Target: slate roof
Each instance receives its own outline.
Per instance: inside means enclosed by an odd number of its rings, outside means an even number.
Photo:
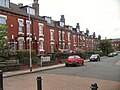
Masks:
[[[28,15],[24,10],[20,9],[20,8],[17,4],[11,3],[10,4],[10,8],[0,6],[0,10],[2,10],[16,14],[26,16],[27,18]],[[41,17],[36,15],[31,15],[32,19],[33,18],[42,20],[47,21],[45,20]]]

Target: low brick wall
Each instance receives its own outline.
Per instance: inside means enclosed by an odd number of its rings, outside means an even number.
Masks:
[[[19,66],[21,65],[12,65],[10,66],[4,66],[0,67],[0,71],[1,70],[4,72],[9,71],[20,70]]]

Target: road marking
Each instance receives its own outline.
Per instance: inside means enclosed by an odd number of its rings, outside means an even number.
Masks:
[[[116,65],[120,65],[120,59],[116,64]]]

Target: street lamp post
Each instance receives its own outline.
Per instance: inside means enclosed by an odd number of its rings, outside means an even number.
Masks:
[[[29,6],[29,51],[30,59],[29,57],[30,63],[30,70],[32,73],[32,65],[31,52],[31,40],[32,40],[30,36],[31,35],[30,30],[30,7],[31,3]],[[34,0],[34,3],[38,3],[38,0]]]
[[[29,56],[30,64],[30,70],[32,73],[32,65],[31,52],[31,42],[30,31],[31,31],[30,26],[30,6],[29,8],[29,54],[30,58]]]

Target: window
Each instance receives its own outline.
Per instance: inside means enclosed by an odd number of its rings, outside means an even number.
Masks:
[[[51,53],[54,53],[54,44],[51,44]]]
[[[51,17],[45,17],[45,20],[48,22],[46,23],[51,23]]]
[[[38,24],[39,28],[39,36],[43,35],[43,24],[41,23]]]
[[[26,29],[27,35],[31,34],[31,30],[29,29],[31,29],[30,24],[31,26],[31,21],[27,20],[26,21]]]
[[[62,32],[62,39],[64,42],[64,34],[66,33]]]
[[[71,26],[67,27],[71,30],[74,28]]]
[[[6,24],[6,18],[1,16],[0,17],[0,24]]]
[[[64,27],[64,23],[62,22],[60,22],[60,26],[63,27]]]
[[[76,42],[76,36],[74,34],[73,38],[75,44]]]
[[[82,36],[80,36],[80,40],[82,40]]]
[[[24,23],[23,19],[18,19],[18,33],[22,33],[23,32],[23,28],[24,24],[22,23]]]
[[[0,6],[7,7],[9,8],[10,0],[0,0]]]
[[[19,21],[19,32],[23,32],[23,25],[21,21]]]
[[[68,43],[68,49],[70,49],[70,45],[72,44]]]
[[[85,40],[85,37],[83,35],[83,40]]]
[[[70,41],[70,33],[68,33],[68,41]]]
[[[65,43],[62,44],[63,47],[61,48],[65,49]]]
[[[40,51],[43,51],[43,41],[41,40],[40,39],[39,46]]]
[[[10,42],[10,48],[13,48],[11,49],[16,50],[15,44],[16,44],[15,40],[13,39],[11,39]]]
[[[19,41],[19,50],[23,50],[23,40],[21,38]]]
[[[59,30],[59,41],[61,41],[61,32]]]
[[[52,40],[53,42],[54,38],[54,30],[51,29],[50,32],[50,40]]]
[[[78,35],[78,45],[80,45],[80,37]]]
[[[77,31],[79,34],[79,29],[77,27]]]
[[[27,29],[27,33],[31,34],[30,33],[30,23],[28,22],[26,23],[27,27],[26,25]]]
[[[53,32],[51,32],[50,36],[51,34],[51,40],[53,40]]]
[[[31,8],[28,6],[27,9],[27,13],[33,15],[35,15],[35,9]]]

